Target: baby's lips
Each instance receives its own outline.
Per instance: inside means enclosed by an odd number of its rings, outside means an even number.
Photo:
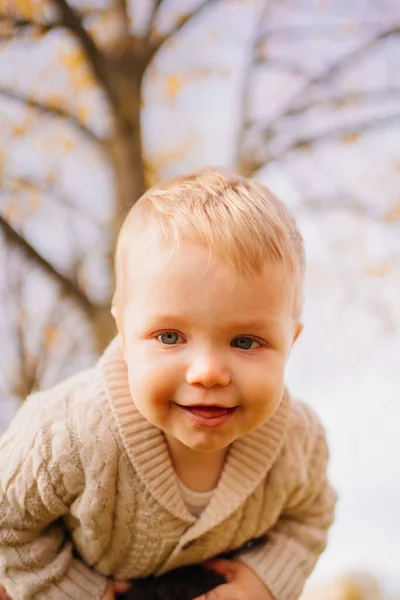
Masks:
[[[233,409],[216,406],[189,406],[185,408],[190,410],[195,414],[201,417],[206,418],[214,418],[221,417],[232,411]]]

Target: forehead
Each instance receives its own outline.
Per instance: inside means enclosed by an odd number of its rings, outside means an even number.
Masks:
[[[271,319],[292,316],[293,312],[294,282],[288,271],[283,265],[271,264],[267,261],[260,271],[256,273],[241,274],[220,257],[213,254],[203,245],[183,241],[177,248],[153,239],[153,244],[140,246],[130,253],[125,266],[125,305],[134,308],[136,313],[173,313],[206,315],[213,308],[223,316],[224,311],[236,312],[238,317],[245,313],[260,319],[267,311]]]

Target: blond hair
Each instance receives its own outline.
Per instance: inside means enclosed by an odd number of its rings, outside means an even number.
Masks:
[[[124,280],[124,266],[131,245],[136,236],[150,227],[154,227],[161,241],[178,246],[181,241],[188,240],[204,244],[209,250],[222,258],[242,274],[260,271],[265,263],[284,265],[296,280],[297,291],[295,313],[299,316],[302,305],[302,285],[305,263],[303,242],[295,222],[286,206],[263,185],[250,179],[215,169],[206,169],[157,184],[149,189],[130,210],[122,226],[118,237],[115,259],[116,286],[112,305],[117,303]]]

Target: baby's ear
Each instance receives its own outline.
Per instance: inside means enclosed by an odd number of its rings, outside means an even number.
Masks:
[[[124,347],[124,339],[121,321],[119,312],[116,307],[115,305],[112,305],[110,312],[114,319],[117,327],[117,330],[120,336]]]
[[[304,324],[299,322],[297,325],[295,333],[293,340],[293,344],[296,341],[302,332],[304,328]]]

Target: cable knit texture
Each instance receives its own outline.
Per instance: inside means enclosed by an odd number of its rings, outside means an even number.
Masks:
[[[277,600],[294,600],[298,598],[305,582],[326,544],[327,532],[332,522],[336,496],[326,478],[328,452],[323,429],[313,412],[303,404],[291,401],[286,391],[274,416],[260,428],[237,440],[230,447],[224,468],[214,494],[197,520],[185,506],[172,465],[163,433],[143,418],[137,410],[129,392],[126,368],[118,338],[114,339],[95,368],[80,373],[50,390],[33,394],[26,401],[0,441],[0,580],[14,600],[100,600],[105,590],[107,577],[130,578],[159,574],[183,565],[199,562],[225,551],[237,548],[249,540],[267,533],[264,545],[245,552],[239,557],[260,576]]]

